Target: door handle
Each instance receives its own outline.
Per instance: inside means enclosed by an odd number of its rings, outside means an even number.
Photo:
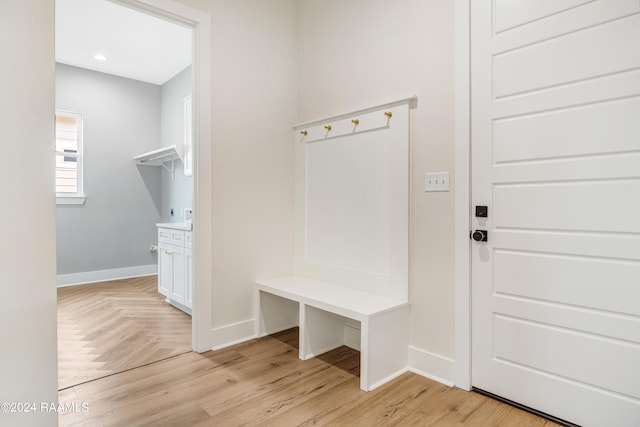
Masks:
[[[474,241],[479,242],[486,242],[488,239],[488,232],[485,230],[476,230],[471,233],[471,237]]]

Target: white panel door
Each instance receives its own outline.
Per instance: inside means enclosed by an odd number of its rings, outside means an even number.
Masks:
[[[561,1],[541,0],[475,0],[471,2],[472,96],[472,204],[488,206],[488,218],[472,218],[473,230],[488,230],[488,241],[472,243],[472,386],[583,426],[640,426],[640,0]]]

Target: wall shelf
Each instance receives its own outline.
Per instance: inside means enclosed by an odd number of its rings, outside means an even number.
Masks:
[[[164,167],[166,169],[172,174],[172,179],[175,179],[175,160],[179,160],[184,163],[183,154],[176,144],[167,146],[138,155],[133,158],[134,162],[139,165],[156,166]],[[164,164],[171,161],[171,168]]]
[[[176,144],[164,147],[141,154],[137,156],[133,157],[133,159],[137,164],[155,166],[161,166],[165,163],[176,159],[183,160],[181,153],[178,149]]]

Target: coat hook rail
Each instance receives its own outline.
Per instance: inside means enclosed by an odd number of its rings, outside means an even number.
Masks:
[[[361,121],[360,126],[364,126],[368,119],[366,120],[361,116],[364,114],[374,113],[378,114],[392,111],[391,109],[397,106],[408,104],[410,109],[417,108],[418,97],[414,95],[413,96],[391,100],[385,103],[370,106],[366,108],[357,109],[341,114],[334,115],[299,123],[293,126],[294,130],[299,131],[305,129],[310,130],[309,132],[309,136],[313,135],[314,131],[309,129],[319,126],[321,130],[325,124],[345,120],[348,124],[353,118],[357,118]],[[337,128],[333,131],[340,131]]]
[[[392,126],[391,121],[397,115],[395,110],[393,110],[396,106],[407,105],[412,109],[417,107],[417,97],[411,97],[365,109],[353,111],[349,113],[303,123],[294,126],[294,130],[299,134],[295,141],[307,144],[319,141],[325,141],[358,134],[358,135],[390,128]]]

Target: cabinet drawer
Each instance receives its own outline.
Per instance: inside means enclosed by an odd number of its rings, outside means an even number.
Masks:
[[[188,248],[192,248],[192,232],[187,231],[186,233],[185,231],[185,247]]]
[[[163,228],[158,228],[158,241],[161,242],[168,243],[180,246],[185,246],[185,231]]]

